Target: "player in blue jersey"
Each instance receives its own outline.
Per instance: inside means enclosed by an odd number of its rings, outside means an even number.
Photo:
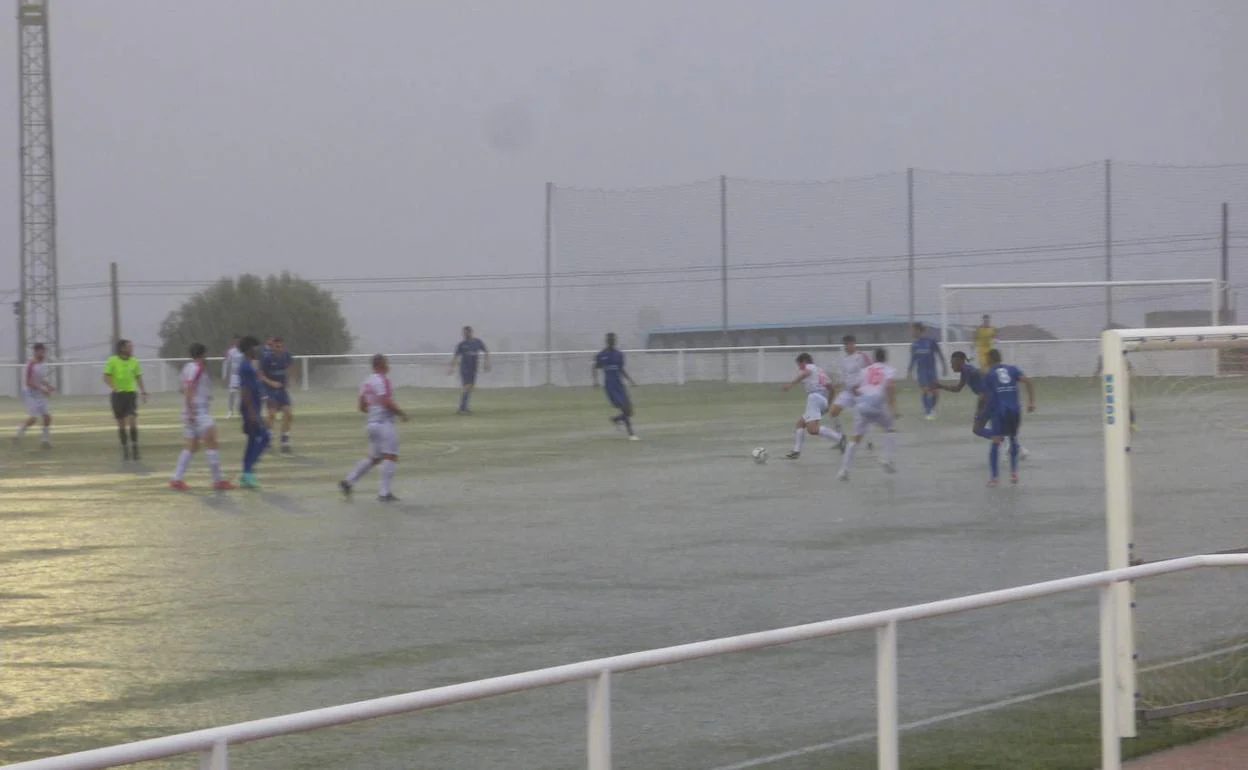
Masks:
[[[1022,423],[1022,410],[1019,395],[1019,383],[1027,390],[1027,413],[1035,412],[1034,388],[1030,379],[1016,366],[1003,364],[1000,352],[994,349],[989,351],[988,360],[990,365],[983,378],[991,407],[992,443],[989,456],[990,474],[989,486],[996,486],[998,482],[1000,449],[1006,438],[1010,438],[1010,455],[1011,483],[1018,484],[1018,464],[1021,447],[1017,437]]]
[[[927,334],[924,324],[916,322],[913,326],[914,339],[911,348],[911,357],[906,376],[913,372],[917,375],[917,380],[922,392],[922,403],[926,420],[935,420],[935,410],[938,400],[938,391],[937,362],[942,374],[947,374],[948,368],[937,340]]]
[[[969,388],[973,394],[977,396],[977,404],[971,432],[984,439],[993,440],[993,433],[988,424],[992,415],[992,410],[985,385],[983,372],[969,362],[967,354],[961,351],[955,351],[950,358],[951,367],[953,372],[960,375],[960,380],[955,386],[938,383],[935,388],[953,393],[961,392],[965,388]],[[1019,443],[1019,460],[1025,460],[1030,453]]]
[[[609,332],[606,336],[606,347],[595,356],[592,372],[593,387],[599,387],[598,374],[599,369],[603,372],[603,388],[608,400],[613,407],[619,409],[619,414],[610,419],[615,425],[624,427],[630,440],[635,441],[640,439],[634,433],[631,421],[633,414],[633,408],[624,383],[635,386],[637,385],[625,371],[625,356],[617,347],[616,335]]]
[[[454,372],[458,361],[462,389],[458,414],[469,415],[469,400],[476,381],[479,357],[484,356],[484,372],[490,372],[490,354],[483,341],[475,337],[472,327],[466,326],[462,329],[463,339],[455,346],[447,374]]]
[[[243,354],[243,359],[238,369],[240,399],[239,404],[244,433],[247,437],[239,486],[252,489],[259,487],[254,475],[255,466],[270,443],[270,433],[264,418],[262,403],[266,387],[276,387],[277,383],[267,380],[263,373],[258,358],[261,343],[256,337],[247,335],[239,343],[239,349]]]
[[[291,354],[285,349],[282,337],[273,336],[269,348],[263,355],[260,363],[264,375],[269,384],[267,385],[268,427],[272,429],[279,412],[281,416],[280,431],[280,449],[283,454],[290,454],[289,434],[293,419],[290,378],[293,361]]]

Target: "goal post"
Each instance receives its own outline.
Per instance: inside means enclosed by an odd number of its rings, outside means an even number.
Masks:
[[[951,349],[953,325],[951,302],[957,294],[965,292],[985,293],[1024,290],[1052,290],[1063,291],[1067,297],[1075,290],[1100,288],[1108,290],[1134,288],[1166,288],[1185,289],[1188,294],[1200,294],[1200,288],[1208,289],[1209,325],[1220,326],[1223,320],[1220,310],[1223,286],[1218,278],[1189,278],[1182,279],[1101,281],[1059,282],[1031,282],[942,284],[940,298],[940,336],[942,347],[947,355]],[[1097,335],[1089,330],[1075,336],[1085,339],[1090,346]],[[1210,358],[1214,376],[1218,373],[1218,359],[1216,353]],[[1103,324],[1097,327],[1098,333]]]
[[[1248,325],[1105,330],[1100,336],[1100,347],[1102,360],[1101,389],[1103,421],[1105,493],[1108,569],[1126,567],[1136,562],[1131,467],[1131,377],[1125,354],[1144,351],[1219,350],[1248,345]],[[1117,682],[1120,730],[1123,737],[1134,737],[1136,733],[1136,711],[1139,695],[1134,618],[1133,589],[1130,584],[1121,583],[1114,587],[1113,599],[1116,610]]]

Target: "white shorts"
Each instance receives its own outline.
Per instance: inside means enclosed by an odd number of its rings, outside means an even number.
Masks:
[[[238,374],[231,374],[229,378],[228,385],[228,389],[232,391],[237,391],[240,387],[240,380]]]
[[[807,394],[807,398],[805,410],[802,419],[805,422],[812,422],[819,421],[828,409],[828,401],[826,395],[822,393],[812,392]]]
[[[391,422],[368,424],[367,431],[370,448],[370,456],[376,458],[386,455],[398,455],[398,433],[396,425]]]
[[[856,398],[850,389],[845,389],[838,392],[833,403],[843,410],[852,410],[855,406],[856,402]]]
[[[871,425],[875,425],[887,432],[892,431],[895,424],[893,416],[888,410],[867,410],[859,409],[856,414],[852,435],[859,436],[865,435],[867,428]]]
[[[211,428],[215,427],[215,422],[211,415],[205,411],[197,414],[194,425],[188,424],[185,417],[182,418],[184,439],[201,439]]]
[[[28,392],[23,395],[24,402],[29,416],[34,417],[45,416],[49,414],[48,403],[47,398],[41,394],[31,393]]]

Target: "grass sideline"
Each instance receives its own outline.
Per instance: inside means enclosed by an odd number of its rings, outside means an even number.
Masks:
[[[600,393],[588,388],[481,390],[473,401],[486,419],[454,416],[455,390],[399,390],[398,399],[412,415],[412,423],[403,427],[403,477],[469,474],[500,467],[541,468],[578,454],[590,453],[617,437],[605,422],[609,412]],[[94,506],[129,506],[158,499],[165,506],[200,511],[190,500],[206,490],[206,472],[201,458],[194,461],[188,479],[196,489],[195,495],[178,497],[164,487],[180,444],[177,396],[161,393],[141,410],[141,434],[147,479],[118,473],[116,437],[103,398],[55,398],[54,451],[39,452],[36,432],[0,472],[0,486],[10,501],[3,508],[29,513],[52,512],[69,500],[87,501]],[[904,767],[922,770],[974,770],[1007,767],[1017,770],[1071,770],[1096,766],[1099,749],[1096,692],[1094,688],[1057,695],[904,733],[902,741]],[[339,390],[297,393],[294,445],[304,464],[271,457],[260,468],[261,483],[302,497],[314,491],[332,494],[334,482],[364,450],[363,418],[353,410],[353,392]],[[707,420],[776,421],[776,435],[785,435],[797,410],[796,395],[779,396],[775,385],[696,384],[687,386],[645,386],[636,390],[639,434],[679,437],[681,429],[659,426],[688,425],[691,430]],[[1225,724],[1209,726],[1182,719],[1142,726],[1140,737],[1124,743],[1125,756],[1136,756],[1205,738],[1246,722],[1243,715],[1230,714]],[[854,747],[831,757],[826,753],[787,760],[781,767],[826,770],[866,766],[874,755],[871,749]],[[1040,381],[1041,407],[1065,399],[1095,399],[1094,381]],[[223,458],[232,476],[242,444],[237,421],[223,419],[220,401],[216,409],[223,439]],[[0,401],[0,417],[16,424],[20,406],[12,399]],[[969,413],[969,399],[959,398],[949,410],[954,421]],[[913,421],[915,393],[906,386],[901,402]],[[724,452],[746,459],[751,446],[726,446]],[[1199,677],[1202,663],[1193,663],[1190,674]]]

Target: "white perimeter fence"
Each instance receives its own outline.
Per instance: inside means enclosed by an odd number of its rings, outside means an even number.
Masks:
[[[810,351],[818,364],[834,372],[841,345],[823,345],[625,350],[627,371],[641,384],[681,385],[702,381],[725,381],[733,383],[784,382],[792,377],[798,352]],[[478,388],[519,388],[543,385],[590,386],[593,350],[577,351],[492,353],[490,372],[478,372]],[[1100,339],[1056,340],[1008,341],[997,344],[1006,362],[1017,365],[1033,377],[1090,377],[1097,367]],[[370,353],[328,356],[296,356],[296,386],[303,391],[355,387],[370,373]],[[449,356],[442,354],[390,353],[391,378],[396,387],[445,388],[458,386],[458,372],[448,372]],[[1136,376],[1209,376],[1215,374],[1214,353],[1196,350],[1132,355]],[[102,378],[103,361],[52,363],[61,395],[106,394]],[[182,359],[141,359],[146,387],[153,393],[176,391]],[[22,363],[0,364],[0,395],[16,396]],[[903,373],[909,367],[909,343],[861,346],[868,351],[880,346],[888,350],[890,363]],[[973,354],[966,343],[955,343],[945,356],[958,349]],[[213,374],[220,374],[220,359],[213,359]]]
[[[1118,770],[1121,765],[1121,742],[1118,720],[1118,660],[1115,653],[1119,629],[1112,594],[1116,584],[1202,568],[1248,567],[1248,554],[1194,556],[1090,574],[851,617],[610,657],[219,727],[9,765],[6,770],[96,770],[198,752],[203,770],[228,770],[229,745],[298,733],[579,681],[588,683],[587,734],[587,767],[591,770],[610,770],[612,762],[611,687],[616,674],[861,631],[876,632],[876,683],[877,765],[880,770],[899,770],[900,734],[898,664],[898,627],[900,623],[942,616],[1084,590],[1099,590],[1099,667],[1102,770]]]

